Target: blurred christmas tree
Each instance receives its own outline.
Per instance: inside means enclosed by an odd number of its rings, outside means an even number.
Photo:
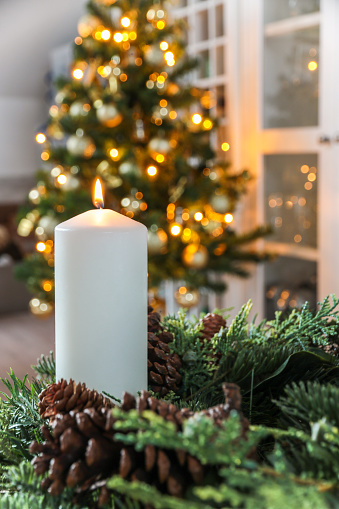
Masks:
[[[88,6],[88,13],[80,19],[74,46],[74,58],[69,79],[60,79],[57,84],[58,92],[51,107],[46,133],[39,133],[36,138],[43,150],[41,155],[45,168],[38,173],[37,185],[29,194],[30,203],[20,216],[18,233],[26,237],[34,230],[37,237],[36,253],[27,258],[18,271],[18,276],[26,280],[28,287],[36,296],[30,303],[35,314],[47,314],[53,307],[53,230],[58,223],[91,208],[91,187],[96,176],[101,177],[105,188],[105,205],[145,224],[149,231],[149,270],[150,288],[166,279],[184,280],[188,288],[207,287],[221,292],[225,285],[210,278],[211,271],[246,276],[242,261],[260,261],[264,256],[250,250],[244,250],[243,246],[267,232],[261,227],[244,235],[237,235],[231,226],[236,203],[245,190],[250,177],[246,170],[238,174],[231,173],[225,161],[217,161],[210,134],[218,127],[212,113],[215,101],[211,92],[192,88],[183,78],[199,64],[185,53],[185,25],[179,21],[171,22],[164,4],[148,0],[92,0]],[[222,147],[226,152],[230,145],[225,141]]]

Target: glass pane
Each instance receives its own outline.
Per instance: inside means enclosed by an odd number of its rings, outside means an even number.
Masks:
[[[264,5],[264,17],[265,23],[276,21],[287,18],[319,11],[320,5],[320,0],[265,0]]]
[[[196,34],[197,41],[203,41],[207,40],[209,36],[208,31],[208,12],[209,11],[205,10],[204,11],[200,11],[196,16],[196,21],[197,23],[195,32]]]
[[[224,8],[223,4],[216,6],[215,17],[216,15],[216,37],[219,37],[224,35]]]
[[[318,175],[316,154],[279,154],[275,155],[265,155],[264,160],[265,220],[270,223],[274,229],[274,233],[270,236],[268,240],[316,248],[317,244],[317,181]]]
[[[269,319],[273,319],[275,310],[284,311],[295,308],[300,308],[307,300],[313,310],[316,308],[317,300],[317,290],[316,286],[317,276],[317,267],[316,262],[290,257],[279,257],[276,261],[265,263],[265,289],[266,293],[265,304],[265,316]]]
[[[277,36],[266,36],[264,47],[264,108],[263,115],[265,128],[293,127],[306,126],[316,126],[318,122],[318,80],[319,28],[313,27],[304,30],[300,30]]]
[[[200,59],[199,74],[199,78],[205,78],[210,76],[210,61],[209,52],[208,50],[204,50],[198,54],[198,58]]]

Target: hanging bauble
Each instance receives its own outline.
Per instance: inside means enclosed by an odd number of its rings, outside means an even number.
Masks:
[[[69,111],[70,116],[75,119],[79,119],[82,117],[86,117],[88,114],[90,108],[89,104],[83,101],[74,101],[71,105]]]
[[[121,163],[118,170],[121,176],[130,176],[139,177],[141,174],[140,168],[134,163],[129,161],[124,161],[126,162]]]
[[[111,104],[104,104],[96,110],[97,117],[100,123],[105,126],[110,128],[115,127],[120,124],[123,118],[118,110],[115,105]]]
[[[86,158],[90,158],[93,154],[95,150],[95,146],[93,140],[89,136],[85,136],[71,135],[68,139],[66,143],[66,148],[72,155],[77,156],[81,156]]]
[[[55,217],[48,215],[44,216],[43,215],[39,221],[37,230],[36,231],[37,236],[43,240],[44,236],[46,238],[52,238],[54,235],[54,231],[55,227],[59,224],[59,222]]]
[[[30,309],[33,315],[34,315],[40,318],[48,318],[52,315],[54,308],[53,304],[52,303],[45,300],[34,297],[29,303]]]
[[[194,289],[189,289],[184,286],[181,286],[175,293],[175,297],[177,304],[181,307],[185,308],[189,308],[197,306],[199,302],[200,298],[200,294],[198,290]]]
[[[168,140],[162,138],[156,137],[151,140],[148,145],[151,157],[155,159],[158,154],[165,155],[169,152],[170,148],[170,144]]]
[[[188,267],[193,269],[197,269],[197,270],[205,268],[208,262],[208,251],[206,247],[200,244],[190,244],[183,249],[182,257],[183,263]]]
[[[10,240],[10,235],[6,227],[5,226],[0,224],[0,251],[1,251],[9,244]]]
[[[228,212],[231,208],[231,202],[228,196],[224,194],[219,194],[221,195],[214,195],[212,198],[210,203],[214,211],[220,214],[224,214]]]
[[[156,231],[148,230],[148,251],[150,255],[161,254],[165,252],[166,252],[166,248],[168,240],[167,234],[166,233],[163,229],[159,228]]]
[[[77,27],[79,35],[83,38],[85,38],[93,34],[93,32],[97,30],[100,25],[102,25],[102,24],[101,20],[97,17],[93,15],[89,14],[84,14],[80,19]]]
[[[148,45],[144,47],[144,58],[146,62],[150,64],[155,65],[163,64],[164,62],[164,54],[161,50],[158,44],[156,45]]]

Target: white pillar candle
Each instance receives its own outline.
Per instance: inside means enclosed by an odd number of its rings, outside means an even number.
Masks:
[[[55,311],[56,333],[56,378],[73,379],[77,382],[85,382],[89,388],[107,392],[120,399],[124,390],[134,394],[138,391],[147,388],[147,229],[141,224],[109,209],[98,209],[88,211],[58,225],[55,230]]]

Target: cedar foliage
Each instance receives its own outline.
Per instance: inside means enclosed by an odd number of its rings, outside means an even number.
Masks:
[[[245,305],[228,327],[221,328],[212,339],[202,338],[202,320],[188,320],[183,311],[176,317],[164,317],[163,328],[173,334],[174,339],[169,348],[182,359],[181,374],[184,381],[178,393],[169,392],[164,399],[181,407],[190,406],[194,412],[220,403],[222,396],[221,384],[226,381],[240,385],[243,401],[242,410],[252,423],[246,439],[240,436],[239,418],[234,414],[218,428],[204,415],[193,415],[179,431],[151,411],[141,412],[115,410],[115,438],[136,451],[143,451],[149,444],[169,451],[186,450],[201,462],[208,473],[202,485],[189,487],[182,499],[171,497],[151,485],[114,476],[106,482],[112,496],[107,507],[135,509],[145,507],[181,509],[188,506],[195,509],[227,507],[274,509],[285,507],[300,509],[336,508],[339,494],[339,425],[337,412],[339,400],[339,358],[326,353],[320,348],[338,340],[338,298],[324,299],[315,313],[307,305],[285,317],[278,313],[273,321],[249,322],[250,302]],[[58,499],[40,491],[41,479],[33,475],[28,448],[31,440],[42,441],[38,409],[39,392],[54,380],[54,361],[52,357],[40,359],[37,365],[40,381],[19,380],[11,371],[8,379],[3,379],[9,394],[0,405],[0,440],[2,492],[0,496],[0,507],[14,509],[44,507],[48,509],[75,507],[73,490],[66,489]],[[81,508],[93,508],[98,506],[98,490],[94,489],[81,502]],[[257,451],[257,458],[247,454],[254,447]]]

